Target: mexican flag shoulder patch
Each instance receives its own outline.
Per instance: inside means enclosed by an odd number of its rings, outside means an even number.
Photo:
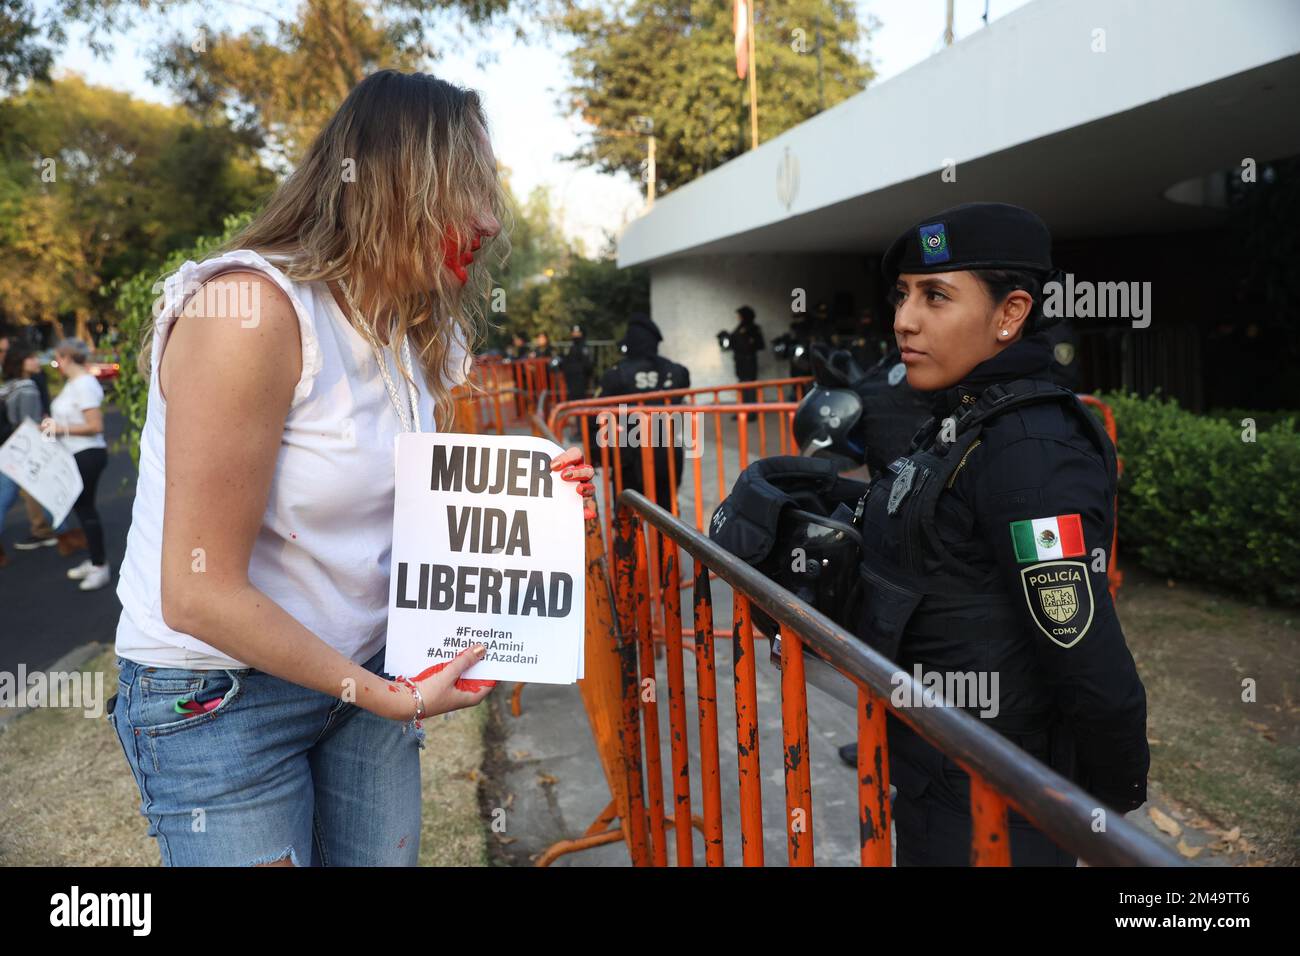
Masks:
[[[1026,563],[1081,556],[1085,554],[1085,549],[1080,514],[1070,514],[1010,522],[1010,528],[1017,563]]]

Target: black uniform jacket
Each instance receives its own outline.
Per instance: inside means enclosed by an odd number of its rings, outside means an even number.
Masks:
[[[918,434],[913,450],[873,483],[864,512],[864,564],[902,572],[898,578],[923,593],[920,603],[894,600],[898,644],[892,657],[910,674],[916,664],[938,671],[965,668],[1000,670],[1002,712],[992,726],[1008,734],[1034,732],[1050,722],[1064,723],[1074,740],[1075,779],[1109,805],[1128,812],[1145,802],[1148,761],[1145,693],[1110,597],[1106,567],[1115,523],[1114,446],[1079,416],[1084,406],[1068,394],[1011,408],[985,420],[975,442],[941,467],[926,494],[899,495],[893,486],[909,487],[908,462],[934,443],[943,420],[973,405],[993,386],[986,403],[1010,382],[1052,382],[1052,349],[1045,336],[1036,335],[1017,342],[978,366],[958,386],[933,394],[935,418]],[[931,497],[933,517],[907,519],[907,507]],[[876,593],[875,607],[890,605]]]

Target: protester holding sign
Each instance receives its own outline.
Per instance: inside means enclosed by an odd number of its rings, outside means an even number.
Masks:
[[[97,379],[86,367],[90,350],[83,340],[70,338],[62,341],[56,349],[56,357],[65,381],[63,388],[51,403],[51,417],[43,422],[43,432],[54,436],[74,458],[81,477],[82,491],[72,507],[86,538],[90,557],[66,573],[69,578],[78,582],[81,590],[98,590],[111,582],[111,571],[107,561],[103,529],[95,499],[99,479],[108,464],[102,407],[104,392]]]
[[[153,370],[141,444],[139,481],[119,592],[124,607],[116,640],[122,675],[112,716],[165,864],[412,865],[418,858],[420,829],[419,718],[476,705],[493,685],[457,680],[487,653],[477,642],[449,661],[393,679],[383,673],[393,546],[395,447],[400,436],[448,429],[453,413],[451,389],[465,379],[490,280],[474,253],[499,233],[504,198],[478,95],[427,75],[382,71],[359,82],[258,217],[217,254],[168,278],[148,351]],[[548,461],[547,474],[558,472],[555,494],[574,485],[594,518],[592,470],[575,448]]]
[[[25,421],[39,422],[41,417],[41,400],[39,390],[31,378],[39,369],[39,359],[35,354],[17,345],[4,351],[0,371],[3,381],[0,385],[0,445],[8,440],[11,434]],[[11,478],[0,471],[0,528],[3,528],[4,517],[19,495],[19,485]],[[0,544],[0,567],[6,562],[4,549]]]

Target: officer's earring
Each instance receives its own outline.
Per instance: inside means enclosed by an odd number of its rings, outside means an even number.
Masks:
[[[999,333],[1003,336],[1005,336],[1009,334],[1008,330],[1003,330]]]

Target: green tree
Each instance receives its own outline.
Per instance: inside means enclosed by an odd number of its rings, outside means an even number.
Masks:
[[[537,290],[566,269],[575,252],[562,235],[549,187],[536,186],[524,202],[519,202],[511,188],[509,171],[503,169],[502,176],[512,207],[511,223],[505,224],[509,231],[510,254],[506,263],[495,275],[497,290],[489,316],[494,326],[489,330],[487,348],[505,348],[515,333],[530,338],[540,330],[554,334],[552,329],[542,327],[536,322]]]
[[[419,69],[441,52],[434,38],[448,43],[464,30],[506,18],[512,0],[302,0],[282,8],[257,0],[236,5],[243,14],[254,13],[252,25],[235,27],[212,17],[209,6],[199,0],[62,0],[67,15],[109,34],[133,22],[152,21],[163,38],[154,52],[150,79],[173,89],[188,108],[206,122],[230,123],[235,130],[277,155],[286,166],[296,160],[353,85],[379,68]],[[178,7],[195,10],[200,15],[187,30],[174,29]]]
[[[650,118],[656,138],[657,179],[660,192],[672,189],[737,156],[749,147],[748,81],[736,77],[731,4],[710,0],[633,0],[627,5],[598,0],[594,6],[574,6],[550,21],[578,41],[568,56],[573,81],[567,92],[570,105],[594,128],[588,141],[567,158],[610,172],[623,171],[639,178],[647,152],[641,117]],[[862,90],[874,74],[858,50],[870,38],[855,18],[855,5],[844,0],[765,0],[755,6],[755,36],[760,143]]]
[[[573,324],[581,325],[588,339],[613,339],[622,336],[629,314],[634,311],[649,311],[649,271],[638,267],[619,269],[614,258],[586,258],[574,257],[564,272],[539,288],[533,320],[539,331],[545,331],[555,340],[565,340]]]
[[[52,51],[43,32],[36,21],[36,14],[29,0],[0,0],[0,89],[11,91],[18,89],[25,81],[32,79],[48,81],[53,56]]]
[[[273,184],[273,176],[260,165],[250,147],[226,127],[200,125],[179,108],[156,105],[72,76],[50,84],[33,84],[17,96],[0,102],[0,256],[0,313],[13,322],[51,321],[58,315],[74,314],[79,334],[87,335],[90,319],[110,319],[114,308],[102,290],[117,277],[130,275],[200,235],[217,231],[229,213],[250,208]]]

